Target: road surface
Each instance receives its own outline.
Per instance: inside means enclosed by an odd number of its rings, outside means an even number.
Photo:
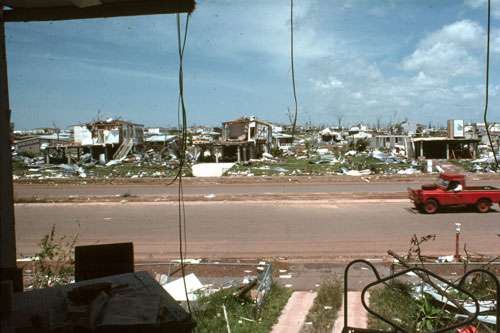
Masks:
[[[411,182],[385,183],[369,183],[361,181],[361,183],[301,184],[275,184],[271,183],[265,184],[185,184],[183,190],[185,195],[236,195],[247,194],[251,195],[260,194],[300,194],[361,193],[365,192],[378,193],[392,193],[397,192],[406,193],[407,187],[418,188],[422,183]],[[178,185],[169,186],[152,184],[148,185],[143,184],[137,185],[132,184],[122,185],[29,185],[17,184],[14,188],[15,198],[49,197],[92,196],[120,196],[124,195],[139,196],[149,196],[178,195]],[[484,181],[480,182],[470,182],[479,185],[481,184],[500,187],[500,181]]]
[[[408,201],[390,202],[382,200],[378,202],[364,203],[360,202],[342,203],[310,201],[229,202],[186,202],[187,257],[214,259],[219,258],[267,258],[280,257],[313,259],[347,257],[360,258],[384,256],[389,248],[399,253],[407,253],[412,235],[422,236],[435,233],[436,241],[421,246],[426,254],[453,255],[455,247],[455,222],[462,223],[461,246],[467,244],[467,251],[488,254],[500,254],[500,212],[497,204],[491,212],[484,214],[476,213],[464,208],[450,209],[434,215],[425,215],[416,212]],[[172,202],[115,202],[107,203],[15,204],[17,253],[32,254],[37,250],[37,243],[50,229],[51,225],[56,224],[57,235],[75,235],[78,231],[77,223],[81,225],[79,244],[87,244],[129,241],[134,241],[136,257],[160,259],[178,258],[179,239],[178,206]]]
[[[286,194],[337,193],[350,192],[354,193],[367,192],[406,192],[407,184],[375,184],[371,185],[365,184],[290,184],[211,184],[209,185],[201,184],[195,185],[184,185],[183,189],[185,195],[220,195],[261,194]],[[88,197],[95,196],[121,196],[125,194],[133,196],[150,196],[177,195],[178,191],[178,185],[165,186],[159,185],[99,185],[85,186],[63,185],[54,186],[38,185],[15,185],[15,198],[44,197],[67,197],[84,196]]]

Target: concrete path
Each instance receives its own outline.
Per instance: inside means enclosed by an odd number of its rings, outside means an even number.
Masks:
[[[367,328],[367,313],[363,306],[361,302],[361,291],[348,291],[348,324],[350,327],[361,328]],[[341,333],[344,325],[344,306],[343,304],[339,313],[333,329],[333,333]],[[366,296],[367,303],[369,306],[369,295]]]
[[[278,320],[277,324],[273,326],[271,333],[287,333],[300,332],[310,308],[313,304],[314,298],[316,297],[316,293],[310,292],[297,291],[292,293],[290,298]]]
[[[447,160],[446,160],[440,159],[442,160],[434,160],[434,165],[438,165],[442,168],[444,172],[453,173],[465,174],[467,171],[460,167],[454,164],[453,164]]]
[[[192,172],[194,177],[218,177],[222,176],[225,172],[234,166],[235,163],[201,163],[192,165]]]

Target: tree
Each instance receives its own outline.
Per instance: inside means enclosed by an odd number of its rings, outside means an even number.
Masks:
[[[342,129],[341,125],[343,118],[343,116],[341,115],[337,115],[337,119],[339,131],[340,130]]]
[[[366,138],[361,138],[357,140],[355,144],[355,148],[357,152],[361,152],[365,151],[367,147],[368,147],[370,143],[368,139]]]

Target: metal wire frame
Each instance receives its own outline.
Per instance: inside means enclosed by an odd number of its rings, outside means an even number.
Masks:
[[[479,304],[474,295],[462,289],[462,286],[468,276],[474,273],[483,273],[491,276],[496,286],[496,295],[497,333],[500,332],[500,326],[497,319],[500,318],[500,283],[497,277],[490,271],[483,269],[474,269],[465,273],[459,281],[457,285],[423,268],[416,267],[407,269],[398,273],[389,275],[388,277],[382,279],[374,265],[368,261],[363,259],[359,259],[351,262],[347,265],[344,275],[344,326],[342,332],[347,333],[365,332],[369,333],[386,332],[393,332],[391,331],[386,331],[358,328],[348,326],[348,274],[349,270],[353,265],[358,263],[365,264],[371,268],[377,280],[365,286],[362,291],[361,298],[362,304],[366,311],[381,320],[395,328],[394,332],[409,332],[402,327],[372,310],[367,305],[365,301],[365,295],[368,289],[378,284],[384,284],[390,280],[408,273],[417,271],[428,275],[440,281],[445,283],[470,297],[475,304],[476,310],[472,317],[453,325],[433,331],[433,333],[444,332],[448,332],[471,323],[476,320],[479,314]]]

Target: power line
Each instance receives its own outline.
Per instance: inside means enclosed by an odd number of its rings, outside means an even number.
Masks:
[[[291,21],[291,66],[292,78],[293,92],[295,104],[295,112],[293,120],[292,133],[292,146],[294,140],[295,134],[296,124],[298,112],[298,106],[296,92],[295,80],[294,69],[294,55],[293,48],[294,50],[293,43],[293,0],[291,0],[291,15],[290,13]]]
[[[487,118],[488,101],[489,89],[489,60],[490,38],[490,13],[491,5],[490,0],[488,0],[488,6],[487,41],[487,47],[486,70],[486,81],[485,102],[484,119],[486,132],[488,137],[491,148],[493,153],[493,157],[496,164],[497,170],[499,169],[499,163],[497,159],[496,154],[488,127]]]

